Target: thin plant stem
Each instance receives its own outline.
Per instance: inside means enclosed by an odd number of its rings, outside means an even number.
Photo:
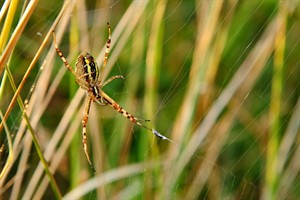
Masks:
[[[80,169],[81,163],[80,159],[78,159],[78,155],[81,151],[80,152],[81,148],[77,148],[82,146],[81,143],[81,137],[79,133],[74,136],[70,145],[70,174],[71,188],[73,188],[77,185],[79,184],[80,180],[78,176],[78,173],[80,173]],[[74,7],[73,11],[72,12],[72,16],[70,19],[70,39],[69,37],[70,45],[70,50],[75,51],[73,52],[78,52],[79,37],[78,16],[75,14],[78,12],[79,6],[80,1],[78,1]],[[70,94],[69,92],[70,99],[73,98],[78,88],[78,87],[74,79],[74,78],[73,74],[69,73],[68,74],[69,83],[69,88]]]
[[[26,114],[26,110],[22,100],[20,96],[18,96],[17,100],[22,113],[22,115],[25,120],[35,146],[36,150],[41,161],[44,167],[44,169],[50,181],[50,184],[54,192],[54,193],[58,199],[61,199],[61,194],[58,186],[54,178],[54,177],[50,171],[47,162],[44,157],[38,141],[36,135],[36,134],[30,122],[28,115]],[[14,92],[16,91],[16,86],[13,80],[12,74],[11,73],[8,67],[6,69],[8,76],[9,80]]]
[[[4,24],[1,34],[0,39],[0,54],[2,54],[3,50],[4,49],[9,36],[12,23],[13,19],[15,15],[16,9],[18,4],[18,0],[13,0],[10,4],[8,11],[7,17]],[[7,79],[7,75],[6,72],[5,72],[1,81],[0,90],[0,99],[2,99],[3,98],[4,90],[6,83]]]
[[[4,127],[6,132],[6,135],[8,143],[9,152],[8,157],[3,168],[2,169],[0,173],[0,179],[1,181],[3,177],[10,165],[11,164],[14,157],[14,155],[12,147],[12,143],[11,134],[8,127],[7,127],[6,123],[4,123]],[[0,115],[2,121],[3,119],[3,115],[0,109]]]
[[[22,90],[29,75],[35,66],[36,62],[37,62],[40,55],[45,47],[47,43],[47,42],[52,34],[52,32],[56,26],[64,11],[67,7],[67,5],[69,1],[66,1],[63,8],[62,9],[52,26],[48,32],[46,36],[37,53],[36,54],[22,79],[22,80],[17,89],[6,111],[3,119],[0,125],[0,132],[1,132],[3,128],[3,124],[7,119],[13,107],[16,102],[18,96]],[[3,61],[1,56],[1,59],[0,66]],[[0,67],[1,69],[1,65]],[[0,73],[1,75],[1,71]]]
[[[6,20],[5,21],[1,34],[0,39],[0,51],[2,54],[3,49],[4,49],[9,36],[12,23],[14,18],[18,3],[19,0],[12,0],[10,4]]]
[[[11,53],[18,41],[21,35],[35,8],[38,2],[38,0],[32,0],[28,5],[18,24],[11,37],[3,52],[2,53],[0,60],[0,75],[1,75],[5,67],[5,63],[6,63]],[[4,118],[5,120],[5,115]]]
[[[283,23],[279,31],[277,32],[275,40],[274,59],[271,96],[270,111],[269,116],[270,120],[270,130],[269,134],[267,150],[266,167],[266,183],[264,193],[264,197],[272,199],[276,198],[277,185],[279,176],[277,168],[278,168],[278,154],[280,137],[281,121],[281,99],[283,87],[282,82],[283,77],[284,57],[285,42],[286,22],[285,18],[286,16],[286,11],[284,10],[284,6],[280,6],[278,17]]]
[[[157,89],[162,58],[163,44],[162,46],[164,27],[163,18],[165,11],[166,5],[166,1],[162,0],[163,1],[154,1],[152,6],[150,3],[149,7],[154,6],[153,18],[150,22],[151,26],[150,33],[148,41],[148,46],[146,56],[145,86],[144,108],[145,112],[145,117],[150,119],[154,117],[155,113],[154,111],[157,107]],[[139,143],[140,160],[145,160],[149,157],[147,148],[152,140],[150,156],[159,160],[159,151],[156,138],[154,141],[152,136],[144,131],[142,131],[146,134],[142,134]],[[150,190],[154,185],[161,185],[157,188],[162,188],[162,179],[158,179],[157,183],[151,179],[147,179],[148,186],[144,187],[144,195],[148,198],[156,198],[154,193]],[[153,176],[160,177],[161,169],[159,168],[154,168],[151,172]]]

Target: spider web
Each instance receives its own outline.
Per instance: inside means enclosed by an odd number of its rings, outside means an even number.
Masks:
[[[58,38],[62,37],[60,48],[72,67],[80,51],[89,51],[101,66],[104,53],[103,46],[107,38],[106,21],[110,22],[112,30],[112,45],[105,76],[122,75],[126,80],[115,80],[102,89],[126,110],[138,118],[152,120],[142,123],[157,130],[162,134],[172,139],[174,143],[156,138],[152,133],[133,124],[108,106],[92,104],[88,124],[88,145],[96,170],[95,174],[90,173],[81,143],[81,126],[84,92],[74,84],[74,79],[63,66],[52,46],[40,59],[38,67],[46,60],[43,72],[36,78],[38,71],[33,71],[24,92],[24,96],[30,95],[30,102],[49,100],[39,118],[34,115],[43,109],[32,104],[31,118],[46,158],[55,172],[60,190],[67,199],[85,195],[89,199],[103,198],[130,199],[136,198],[221,199],[296,198],[300,195],[299,186],[299,146],[297,141],[300,122],[299,75],[299,17],[297,13],[299,7],[296,2],[241,1],[237,2],[204,1],[196,2],[182,0],[165,2],[137,1],[130,2],[110,1],[73,5],[75,9],[68,14],[67,25],[63,26],[64,18],[56,30]],[[1,184],[10,188],[0,193],[5,197],[24,191],[19,197],[30,198],[53,197],[53,193],[33,148],[21,146],[30,142],[29,134],[23,131],[25,135],[20,138],[20,149],[15,158],[21,158],[25,151],[32,152],[25,163],[28,167],[20,167],[22,161],[15,161],[10,172]],[[40,2],[32,20],[32,25],[25,29],[24,40],[33,35],[37,41],[45,35],[62,5],[58,4],[51,10],[47,2]],[[7,122],[15,142],[23,128],[20,121],[20,110],[16,109]],[[22,46],[18,46],[13,66],[24,58],[26,53],[38,48],[36,42],[29,40]],[[5,163],[9,151],[6,147],[1,156],[1,166]],[[16,176],[23,178],[13,184],[8,183]],[[2,143],[7,147],[8,140],[2,135]],[[34,81],[36,86],[31,96],[30,88]],[[1,103],[2,113],[6,110],[5,103]],[[20,65],[28,66],[29,61],[25,60]],[[17,78],[23,75],[13,71]],[[52,75],[46,78],[47,73]],[[32,175],[27,177],[24,173]]]

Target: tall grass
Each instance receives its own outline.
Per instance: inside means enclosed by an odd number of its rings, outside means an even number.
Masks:
[[[1,165],[0,193],[3,199],[79,198],[96,199],[221,199],[244,198],[248,199],[267,198],[273,199],[277,197],[292,199],[300,197],[299,178],[300,167],[298,160],[300,152],[297,139],[300,125],[299,80],[299,34],[298,22],[299,1],[262,2],[256,1],[136,1],[129,2],[118,1],[112,2],[100,1],[95,3],[80,1],[30,1],[18,6],[16,1],[4,4],[1,10],[1,59],[0,68],[1,76],[0,115],[1,119],[0,152]],[[60,48],[73,67],[80,52],[87,51],[92,54],[100,67],[103,60],[107,33],[106,24],[107,20],[112,26],[112,45],[104,79],[113,75],[123,75],[126,80],[115,80],[103,89],[125,109],[138,118],[152,120],[147,124],[172,139],[174,143],[159,139],[129,121],[109,107],[92,104],[88,125],[88,147],[96,172],[91,171],[83,151],[81,140],[81,124],[85,92],[75,84],[75,80],[56,54],[50,32],[55,31]]]

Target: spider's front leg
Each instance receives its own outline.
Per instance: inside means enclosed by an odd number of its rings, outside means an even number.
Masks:
[[[88,120],[90,107],[91,105],[92,100],[90,96],[88,94],[86,98],[85,106],[83,114],[82,125],[83,128],[82,133],[82,140],[84,151],[86,155],[88,161],[90,165],[93,170],[94,172],[95,170],[91,161],[88,153],[87,142],[87,128],[86,128]]]
[[[112,81],[116,79],[120,79],[119,78],[124,80],[125,78],[121,75],[115,75],[117,76],[113,76],[111,77],[102,84],[101,83],[101,87],[103,87]]]
[[[69,64],[59,48],[56,40],[56,36],[54,30],[52,33],[53,37],[54,45],[57,53],[63,62],[66,67],[70,70],[73,75],[77,77],[76,73],[75,72]]]

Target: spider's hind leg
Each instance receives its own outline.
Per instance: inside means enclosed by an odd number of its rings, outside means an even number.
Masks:
[[[84,151],[86,155],[88,161],[90,165],[94,172],[95,170],[91,161],[90,157],[88,153],[87,142],[87,128],[86,128],[88,120],[89,112],[92,100],[91,97],[87,96],[86,99],[85,105],[83,118],[82,121],[82,128],[83,126],[82,135],[82,140]]]
[[[124,109],[111,98],[106,94],[102,91],[101,92],[101,98],[103,98],[108,104],[109,105],[114,109],[121,114],[126,118],[130,120],[131,122],[136,124],[143,128],[148,130],[150,131],[157,137],[164,140],[168,140],[172,142],[173,142],[172,140],[161,134],[157,131],[154,129],[148,127],[139,122],[140,119],[135,117],[128,112]],[[149,121],[147,120],[142,120],[145,121]]]

